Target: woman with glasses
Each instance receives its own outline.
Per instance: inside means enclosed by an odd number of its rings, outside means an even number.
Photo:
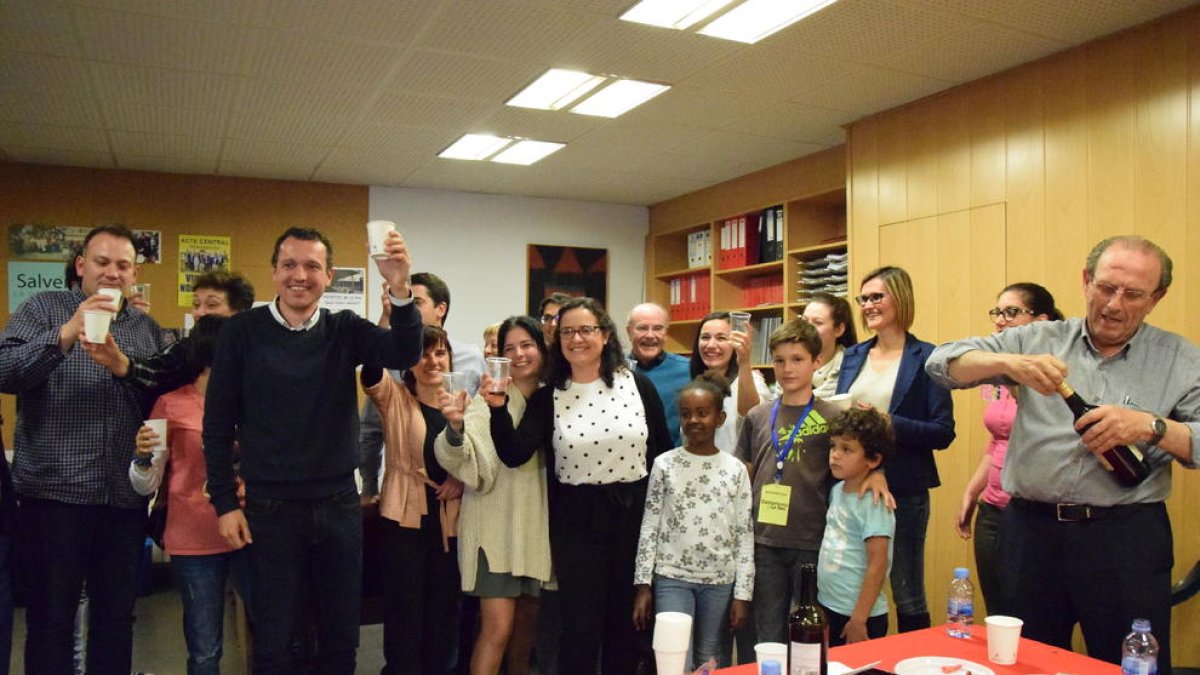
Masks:
[[[850,306],[846,299],[822,292],[813,293],[803,312],[803,318],[817,330],[822,342],[821,365],[814,373],[812,380],[814,395],[825,398],[835,394],[841,369],[845,348],[850,347],[857,343],[857,334],[852,318]]]
[[[558,313],[557,342],[551,350],[545,387],[533,393],[516,432],[506,407],[492,407],[491,434],[501,460],[509,467],[519,467],[539,452],[547,466],[550,544],[559,587],[562,621],[558,669],[562,673],[596,673],[598,664],[603,675],[624,675],[635,671],[638,641],[632,621],[634,600],[633,571],[650,467],[657,456],[671,447],[662,404],[650,380],[627,369],[612,319],[593,298],[574,298],[564,303]]]
[[[915,317],[915,301],[911,279],[904,269],[889,266],[873,270],[865,276],[857,299],[864,327],[874,333],[874,338],[845,349],[836,392],[850,394],[857,407],[875,409],[889,416],[896,438],[896,456],[887,463],[887,482],[896,502],[896,528],[893,543],[893,561],[890,576],[900,633],[931,626],[924,585],[925,540],[930,510],[929,489],[941,484],[932,451],[948,447],[955,438],[952,400],[949,391],[933,383],[923,366],[935,346],[909,333]]]
[[[1010,496],[1002,489],[1000,479],[1009,439],[1017,409],[1016,392],[1005,386],[986,385],[981,388],[986,404],[983,421],[991,437],[984,455],[964,491],[956,519],[956,530],[961,538],[968,539],[972,536],[971,518],[975,513],[974,548],[979,584],[989,614],[997,614],[1006,612],[998,558],[997,539],[1003,509],[1007,506]],[[1037,284],[1023,282],[1007,286],[999,295],[996,306],[988,312],[997,333],[1039,321],[1064,319],[1050,291]]]
[[[435,441],[435,452],[440,465],[465,484],[460,518],[458,551],[463,593],[480,598],[481,626],[471,658],[470,675],[496,675],[505,660],[508,675],[525,675],[529,670],[529,658],[533,643],[541,586],[550,580],[551,562],[547,525],[547,501],[545,467],[540,454],[512,469],[501,464],[492,440],[490,407],[504,407],[512,419],[521,420],[530,397],[539,389],[548,354],[539,323],[527,316],[512,316],[496,326],[500,355],[511,360],[509,380],[493,391],[493,380],[484,372],[479,393],[464,413],[456,404],[442,408],[448,426]]]
[[[714,371],[730,383],[731,394],[724,399],[725,423],[716,430],[715,443],[721,451],[733,453],[744,416],[753,407],[772,398],[769,388],[761,374],[753,369],[750,360],[750,332],[732,332],[730,312],[718,311],[709,314],[703,318],[694,343],[690,363],[690,373],[692,379],[707,371]]]

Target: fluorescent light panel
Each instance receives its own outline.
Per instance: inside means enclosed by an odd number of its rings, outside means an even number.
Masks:
[[[559,150],[566,145],[562,143],[549,142],[530,140],[522,140],[506,148],[490,161],[501,163],[523,165],[530,165]]]
[[[699,32],[704,35],[746,43],[753,44],[831,4],[837,0],[747,0],[702,28]]]
[[[550,69],[527,87],[506,102],[510,106],[550,110],[558,110],[569,105],[602,83],[606,78],[584,72],[561,69]]]
[[[511,143],[513,139],[483,134],[466,134],[450,146],[437,155],[443,158],[469,160],[482,160],[494,154]]]
[[[643,0],[619,17],[623,20],[674,29],[685,29],[704,19],[731,2],[733,0]]]
[[[587,115],[614,118],[668,90],[670,86],[634,80],[617,80],[570,109],[570,112]]]

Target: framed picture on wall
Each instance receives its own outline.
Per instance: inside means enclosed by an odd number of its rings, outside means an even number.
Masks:
[[[555,293],[563,293],[570,296],[585,296],[594,298],[607,308],[607,249],[549,245],[529,244],[527,248],[527,268],[528,274],[527,313],[532,316],[536,313],[541,300]]]

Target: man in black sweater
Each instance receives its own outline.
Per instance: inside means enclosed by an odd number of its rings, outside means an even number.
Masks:
[[[393,231],[386,242],[387,258],[376,262],[391,289],[391,330],[384,329],[350,312],[332,313],[319,307],[319,300],[332,279],[332,245],[319,231],[292,227],[278,238],[271,261],[277,296],[269,305],[244,312],[231,319],[221,331],[206,395],[203,435],[211,500],[218,512],[220,532],[234,548],[248,547],[252,588],[250,609],[254,631],[254,670],[261,675],[298,672],[292,647],[297,621],[308,594],[317,610],[318,645],[315,664],[320,673],[354,673],[358,640],[362,544],[361,516],[354,474],[357,463],[358,420],[355,368],[365,362],[400,369],[412,367],[421,358],[421,317],[413,305],[408,282],[411,264],[403,237]],[[240,473],[246,485],[245,508],[239,508],[233,470],[235,439],[241,460]]]

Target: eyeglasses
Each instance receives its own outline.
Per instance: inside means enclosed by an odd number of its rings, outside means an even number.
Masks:
[[[870,304],[878,304],[882,302],[887,295],[883,293],[876,292],[876,293],[863,294],[856,297],[854,299],[860,307],[864,307]]]
[[[543,314],[541,317],[541,323],[548,325],[556,323],[557,318],[557,314]]]
[[[1125,301],[1132,303],[1138,303],[1147,299],[1151,294],[1145,291],[1136,289],[1122,288],[1108,283],[1093,281],[1092,285],[1099,295],[1107,301],[1120,294]]]
[[[1012,321],[1022,314],[1035,315],[1031,310],[1010,306],[1003,308],[996,307],[988,310],[989,317],[994,321],[998,320],[1002,315],[1006,321]]]
[[[601,327],[597,325],[583,325],[583,326],[560,328],[558,331],[559,338],[562,340],[572,340],[577,334],[585,338],[590,337],[601,330]]]

